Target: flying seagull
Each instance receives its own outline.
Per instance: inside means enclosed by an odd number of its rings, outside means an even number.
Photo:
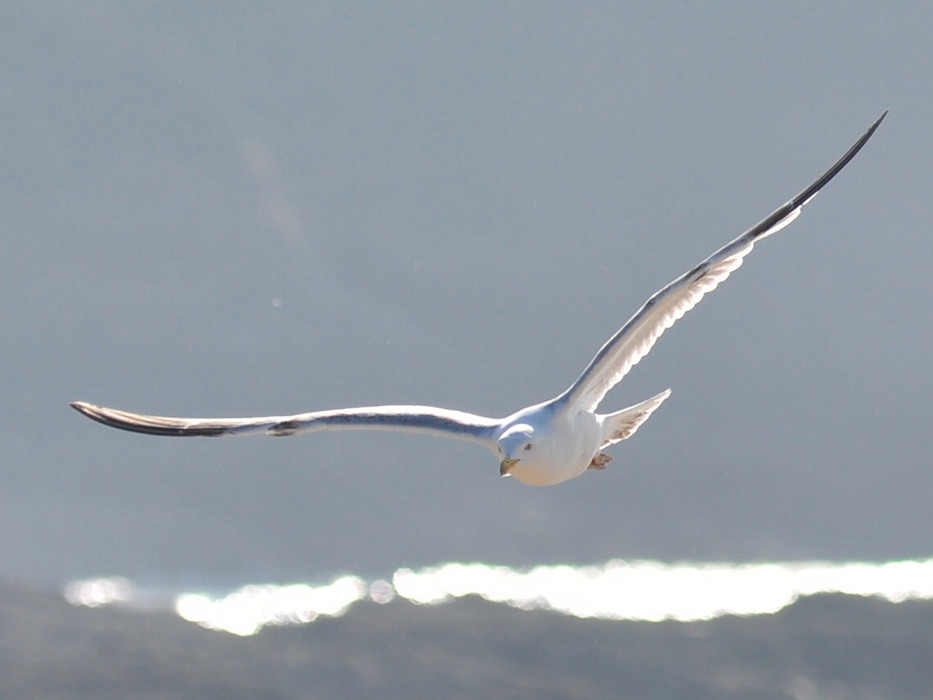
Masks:
[[[829,170],[790,201],[652,296],[601,348],[577,380],[567,390],[552,399],[498,419],[430,406],[398,405],[328,410],[285,416],[222,419],[166,417],[136,414],[75,401],[70,406],[92,419],[112,427],[148,434],[174,436],[223,436],[262,433],[273,436],[286,436],[323,430],[358,429],[380,429],[443,435],[479,443],[497,453],[501,474],[531,485],[553,485],[573,478],[590,469],[603,470],[612,458],[602,450],[631,436],[670,395],[669,389],[636,405],[614,413],[600,414],[595,411],[606,394],[649,352],[660,335],[738,268],[758,241],[778,231],[796,219],[802,209],[863,147],[886,116],[887,110]]]

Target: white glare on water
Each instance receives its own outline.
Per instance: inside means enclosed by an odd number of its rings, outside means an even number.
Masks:
[[[244,587],[222,598],[214,599],[206,595],[193,593],[182,594],[176,598],[175,611],[183,618],[209,628],[227,631],[241,635],[255,634],[265,625],[299,624],[311,622],[320,615],[341,616],[349,607],[367,594],[368,587],[363,580],[352,576],[344,576],[327,585],[315,587],[303,584],[284,585],[252,585]]]
[[[266,625],[303,624],[322,616],[340,616],[359,600],[368,599],[384,605],[398,596],[416,604],[437,604],[468,595],[523,609],[545,609],[583,618],[652,621],[669,620],[686,621],[705,620],[728,614],[741,615],[775,613],[802,596],[824,593],[878,596],[893,602],[933,598],[933,559],[882,563],[826,563],[818,562],[735,564],[668,563],[614,560],[599,566],[540,566],[525,570],[475,563],[451,563],[415,571],[400,568],[389,581],[381,579],[368,582],[356,576],[343,576],[326,585],[248,585],[220,598],[201,593],[184,593],[174,597],[174,611],[184,619],[210,628],[242,635],[253,635]],[[112,603],[132,604],[137,591],[127,579],[115,578],[71,582],[65,589],[66,600],[75,605],[96,606]]]
[[[135,597],[135,590],[133,585],[128,579],[121,577],[91,579],[72,582],[65,587],[64,594],[67,601],[73,605],[81,605],[89,607],[94,607],[111,604],[129,602]]]

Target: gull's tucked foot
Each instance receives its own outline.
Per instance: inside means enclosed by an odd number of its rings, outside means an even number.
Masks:
[[[612,462],[612,457],[604,453],[598,453],[592,460],[588,468],[592,470],[605,470],[609,462]]]

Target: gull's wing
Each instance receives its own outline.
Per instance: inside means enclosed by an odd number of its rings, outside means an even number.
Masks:
[[[635,364],[649,352],[661,334],[698,303],[706,293],[714,289],[742,264],[743,259],[752,249],[755,242],[784,228],[798,216],[803,206],[818,193],[820,189],[842,170],[870,138],[886,115],[886,110],[857,142],[823,175],[794,198],[701,263],[653,295],[602,347],[575,383],[556,399],[559,404],[581,410],[594,410],[609,390],[624,377]]]
[[[463,412],[425,406],[383,406],[324,411],[285,416],[222,419],[166,417],[138,414],[97,406],[83,402],[72,402],[71,406],[86,416],[107,426],[140,433],[171,436],[208,436],[212,437],[261,433],[274,436],[285,436],[322,430],[371,429],[426,433],[457,438],[481,443],[494,450],[502,421]]]

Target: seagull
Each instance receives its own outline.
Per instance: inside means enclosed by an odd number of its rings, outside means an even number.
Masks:
[[[395,405],[317,411],[294,415],[221,419],[168,417],[137,414],[77,401],[69,405],[89,418],[112,427],[145,434],[172,436],[228,436],[260,433],[273,436],[287,436],[324,430],[377,429],[448,436],[481,444],[498,454],[500,476],[511,476],[521,482],[536,486],[554,485],[576,477],[588,470],[604,470],[612,458],[603,450],[631,436],[671,394],[669,389],[626,409],[604,415],[595,411],[607,393],[649,352],[662,333],[737,269],[758,241],[779,231],[796,219],[804,206],[860,152],[887,114],[886,110],[848,151],[830,169],[790,201],[656,293],[603,345],[576,381],[559,396],[498,419],[431,406]]]

